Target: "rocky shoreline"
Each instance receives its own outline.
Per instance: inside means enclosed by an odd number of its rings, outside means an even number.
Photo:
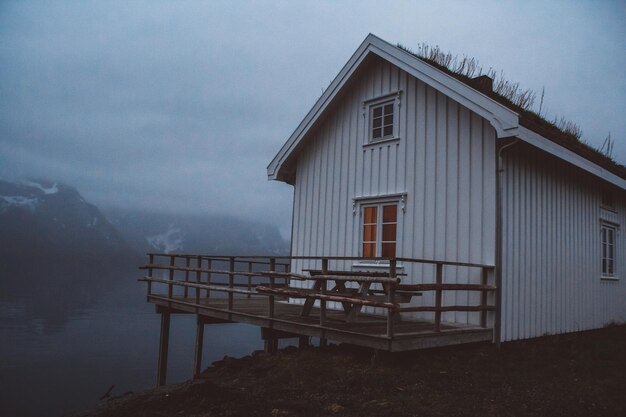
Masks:
[[[383,353],[347,346],[330,346],[326,348],[284,349],[274,356],[258,352],[240,359],[228,358],[217,362],[203,372],[201,379],[102,401],[97,408],[81,413],[75,417],[144,416],[444,416],[512,415],[519,416],[605,416],[626,415],[626,397],[623,390],[626,385],[626,326],[620,325],[598,330],[506,343],[499,349],[490,344],[476,344],[395,354]]]

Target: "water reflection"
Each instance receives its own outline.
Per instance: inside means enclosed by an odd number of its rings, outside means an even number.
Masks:
[[[46,281],[56,285],[43,285],[31,276],[19,281],[21,285],[2,283],[0,303],[0,414],[14,416],[56,416],[93,406],[111,385],[115,385],[112,395],[149,388],[155,385],[159,327],[159,315],[154,313],[154,307],[145,302],[145,285],[136,281],[141,275],[134,265],[125,269],[92,274],[86,278],[82,271],[75,271],[76,275],[47,274]],[[262,347],[259,328],[234,323],[206,326],[205,337],[204,367],[225,355],[242,356]],[[183,381],[191,377],[195,334],[194,317],[190,315],[175,315],[172,320],[168,377],[170,383]]]

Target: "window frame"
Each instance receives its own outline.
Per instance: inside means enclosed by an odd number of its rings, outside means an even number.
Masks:
[[[401,90],[363,101],[363,115],[365,119],[366,139],[364,145],[384,143],[390,141],[395,141],[399,139],[400,114]],[[373,115],[374,109],[382,107],[382,118],[381,129],[383,129],[381,137],[377,138],[373,137],[374,129],[374,119]],[[391,135],[384,135],[384,127],[389,125],[384,125],[384,107],[389,104],[393,104],[392,111],[392,131]]]
[[[404,213],[406,213],[406,193],[399,193],[376,196],[370,196],[353,198],[353,213],[357,219],[356,224],[356,240],[358,243],[357,255],[361,258],[364,254],[363,246],[364,242],[364,209],[368,207],[378,206],[377,212],[376,245],[376,257],[381,257],[382,251],[382,217],[383,211],[382,207],[388,205],[396,205],[395,255],[396,258],[401,251]],[[389,262],[381,260],[362,260],[353,264],[353,267],[376,267],[385,268],[389,266]],[[402,268],[402,264],[398,264],[396,268]]]
[[[605,280],[619,280],[617,264],[618,266],[617,255],[619,252],[618,241],[619,229],[619,225],[611,222],[601,221],[600,224],[600,273],[601,278]],[[605,230],[612,232],[612,242],[609,242],[608,235],[605,235]],[[609,271],[608,266],[605,268],[609,261],[612,262],[612,270]],[[613,251],[609,251],[611,247]]]
[[[371,203],[361,205],[360,228],[360,233],[361,237],[360,242],[360,252],[358,256],[365,257],[365,251],[364,247],[366,243],[373,243],[375,255],[367,257],[374,257],[378,258],[383,257],[383,246],[390,243],[394,243],[394,254],[391,258],[395,258],[397,254],[398,238],[398,228],[399,206],[398,202],[392,201],[393,202]],[[394,234],[395,240],[384,240],[384,225],[395,224]],[[385,222],[384,207],[395,206],[395,221],[391,222]],[[375,223],[365,223],[365,211],[372,208],[376,209],[376,216]],[[370,226],[375,225],[374,234],[374,239],[366,241],[365,238],[365,234],[366,226]]]

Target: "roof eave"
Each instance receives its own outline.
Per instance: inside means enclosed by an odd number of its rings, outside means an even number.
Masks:
[[[594,175],[626,191],[626,180],[614,174],[606,169],[584,157],[566,148],[523,126],[520,126],[517,135],[520,139],[536,147]]]

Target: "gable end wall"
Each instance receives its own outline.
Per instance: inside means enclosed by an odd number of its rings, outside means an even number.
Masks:
[[[360,213],[353,214],[353,198],[399,193],[407,193],[405,212],[400,214],[398,256],[489,264],[495,263],[495,129],[484,119],[391,64],[377,57],[362,67],[353,82],[321,121],[298,156],[295,179],[292,248],[292,255],[360,256]],[[363,101],[398,91],[402,91],[399,112],[399,140],[365,146],[367,134],[363,112]],[[480,282],[480,270],[445,268],[444,282]],[[407,274],[405,282],[433,282],[434,270],[429,266],[404,270]],[[460,292],[446,296],[444,304],[479,303],[479,294]],[[478,313],[446,313],[443,320],[478,323]],[[423,297],[416,297],[416,305],[428,305],[434,303],[430,293],[425,293]],[[316,266],[296,260],[292,266],[293,271]],[[347,263],[330,267],[351,269],[352,265]],[[430,313],[422,313],[427,319]]]

